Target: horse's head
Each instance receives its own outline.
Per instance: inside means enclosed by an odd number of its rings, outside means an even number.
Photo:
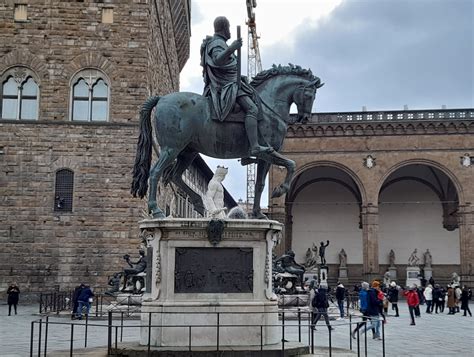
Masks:
[[[293,100],[297,107],[298,113],[297,122],[301,122],[304,123],[308,121],[311,116],[313,103],[315,99],[317,89],[323,86],[325,83],[321,83],[320,79],[316,77],[315,79],[305,81],[300,85],[296,89],[293,95]]]

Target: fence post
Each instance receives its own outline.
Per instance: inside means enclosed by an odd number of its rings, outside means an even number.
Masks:
[[[351,352],[353,347],[352,338],[352,316],[351,314],[347,314],[349,315],[349,330],[350,346],[350,347]]]
[[[89,314],[86,314],[85,329],[85,337],[84,346],[86,349],[87,345],[88,329],[88,318]]]
[[[74,323],[71,324],[71,328],[70,345],[70,357],[74,356],[73,355],[73,347],[74,331]]]
[[[192,327],[191,325],[187,327],[189,327],[189,352],[193,351],[192,350],[192,348],[191,343],[192,345],[191,338],[192,338],[191,331]]]
[[[384,327],[385,321],[386,320],[382,321],[382,347],[383,357],[385,357],[385,342]]]
[[[220,318],[220,314],[221,313],[217,312],[217,333],[216,331],[217,335],[217,352],[219,352],[219,341],[220,343],[219,338],[220,338],[219,333]]]
[[[112,311],[108,311],[108,352],[109,356],[111,354],[112,342]]]
[[[41,348],[42,332],[42,319],[40,319],[39,324],[39,329],[38,346],[38,356],[41,356]]]
[[[43,295],[43,293],[40,293],[40,297],[39,310],[39,314],[43,313],[42,312]]]
[[[285,314],[283,310],[282,315],[282,340],[281,338],[282,344],[282,356],[284,357],[285,353],[284,354],[285,346]]]
[[[149,312],[148,321],[148,338],[147,349],[147,353],[148,357],[150,355],[151,335],[151,316],[152,312]]]
[[[301,312],[299,306],[298,308],[298,333],[299,341],[301,344]]]
[[[45,338],[44,355],[46,357],[47,355],[47,347],[48,337],[49,321],[49,316],[46,316],[46,320],[45,333]]]
[[[34,334],[34,325],[35,321],[33,321],[31,322],[31,326],[30,343],[30,357],[34,356],[33,355],[33,350]]]
[[[123,310],[121,313],[121,329],[120,342],[124,341],[123,340]]]

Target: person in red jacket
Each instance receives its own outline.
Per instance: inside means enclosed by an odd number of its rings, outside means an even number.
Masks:
[[[415,320],[414,313],[416,308],[419,304],[420,302],[418,294],[416,287],[412,286],[413,287],[410,287],[408,291],[404,291],[404,294],[406,298],[408,306],[411,319],[411,324],[409,325],[415,325]]]

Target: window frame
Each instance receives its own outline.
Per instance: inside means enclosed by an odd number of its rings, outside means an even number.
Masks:
[[[93,123],[109,122],[110,114],[111,87],[109,78],[104,72],[97,68],[83,68],[74,74],[71,79],[69,89],[70,87],[70,101],[69,120],[75,122],[95,122]],[[75,103],[80,100],[85,101],[86,96],[75,96],[74,89],[81,79],[83,79],[88,87],[87,106],[87,119],[78,119],[74,118]],[[106,102],[105,119],[94,119],[93,106],[94,102]],[[94,97],[94,87],[98,84],[101,79],[103,81],[107,89],[107,97]]]
[[[17,65],[18,66],[13,66],[4,71],[0,77],[0,120],[39,120],[40,104],[41,84],[39,78],[33,70],[25,66]],[[4,99],[15,99],[16,101],[15,108],[16,106],[16,111],[15,118],[3,118],[3,103]],[[34,100],[35,102],[34,106],[36,114],[35,118],[23,118],[24,100]],[[23,87],[31,78],[36,86],[36,96],[28,95],[23,95]],[[17,87],[17,91],[16,95],[3,95],[4,86],[11,78]]]

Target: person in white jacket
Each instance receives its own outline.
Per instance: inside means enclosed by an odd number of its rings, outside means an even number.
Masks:
[[[433,288],[431,284],[428,284],[423,293],[427,307],[426,309],[426,313],[431,314],[433,310]]]

